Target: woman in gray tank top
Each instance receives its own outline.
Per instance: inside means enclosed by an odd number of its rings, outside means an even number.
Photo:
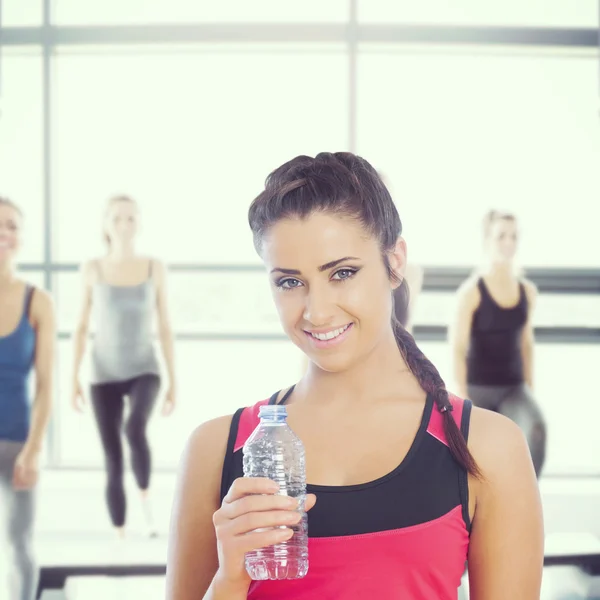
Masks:
[[[91,355],[90,396],[105,457],[107,476],[106,498],[110,518],[120,537],[124,536],[126,516],[126,501],[123,480],[124,473],[122,439],[125,398],[129,401],[129,415],[124,431],[131,450],[132,469],[141,492],[142,504],[150,534],[155,535],[148,498],[151,468],[151,454],[146,431],[160,388],[160,372],[153,339],[153,322],[156,317],[169,382],[162,413],[169,415],[175,406],[175,383],[173,341],[166,303],[166,270],[160,262],[135,254],[135,239],[139,215],[138,204],[127,196],[117,196],[109,200],[105,215],[104,234],[108,249],[106,256],[85,263],[82,268],[84,296],[75,338],[72,405],[80,412],[85,402],[79,374],[92,317],[96,326]]]

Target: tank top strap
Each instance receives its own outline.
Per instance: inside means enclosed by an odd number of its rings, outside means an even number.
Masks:
[[[234,455],[241,449],[259,423],[259,411],[261,406],[269,404],[271,400],[267,399],[259,402],[252,406],[240,408],[234,413],[230,426],[224,462],[222,471],[220,497],[222,501],[234,479],[235,461]]]
[[[519,281],[519,288],[520,292],[519,301],[519,305],[524,307],[527,311],[529,305],[528,299],[525,287],[523,281]]]
[[[34,293],[35,287],[27,283],[26,288],[24,302],[23,319],[30,319],[31,306]]]
[[[464,400],[452,394],[449,394],[449,399],[453,408],[451,414],[466,440],[468,435],[468,424],[470,420],[471,404],[470,400]],[[444,415],[434,406],[432,410],[427,428],[427,432],[448,447],[448,443],[444,429]]]
[[[153,262],[152,258],[149,259],[148,272],[148,279],[151,280],[152,278],[153,266]]]
[[[489,302],[491,300],[491,296],[486,284],[485,283],[483,277],[480,277],[478,280],[477,286],[481,296],[481,300],[484,301],[484,300]]]

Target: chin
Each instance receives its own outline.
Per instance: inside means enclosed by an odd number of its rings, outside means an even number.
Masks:
[[[341,373],[349,370],[353,365],[355,361],[345,353],[337,353],[339,354],[321,355],[308,355],[310,361],[314,363],[322,370],[329,373]]]

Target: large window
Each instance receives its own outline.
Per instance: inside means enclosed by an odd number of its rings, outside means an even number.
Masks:
[[[436,50],[394,48],[375,45],[362,46],[359,58],[358,149],[378,166],[390,182],[403,220],[412,258],[427,264],[466,265],[477,263],[481,253],[481,221],[484,213],[492,207],[516,212],[522,229],[521,261],[528,266],[597,266],[600,262],[600,245],[595,243],[600,215],[600,177],[600,120],[598,116],[598,65],[596,53],[540,52],[515,48],[507,51],[440,48]]]
[[[449,2],[445,0],[421,0],[417,2],[405,1],[391,2],[387,0],[358,0],[358,16],[360,22],[369,23],[438,24],[457,25],[532,27],[598,27],[598,0],[578,0],[574,2],[565,2],[561,0],[456,0]]]
[[[348,0],[329,0],[325,2],[318,0],[305,0],[301,2],[282,2],[278,0],[222,0],[218,2],[204,2],[195,0],[105,0],[99,3],[95,0],[55,0],[54,19],[56,23],[68,25],[95,24],[181,23],[194,22],[214,23],[225,22],[247,23],[284,22],[344,22],[348,17]]]
[[[22,260],[28,262],[41,262],[43,258],[44,237],[43,228],[44,217],[43,206],[42,147],[42,63],[39,50],[29,47],[18,49],[4,49],[1,61],[2,93],[0,100],[0,194],[9,197],[21,207],[25,215],[24,244],[21,256]]]
[[[42,14],[43,0],[2,0],[2,24],[5,26],[35,26],[42,24]]]
[[[552,267],[567,273],[600,265],[596,232],[600,214],[600,121],[598,117],[597,1],[479,0],[400,2],[373,0],[242,1],[2,0],[1,70],[0,191],[21,204],[27,216],[22,272],[32,283],[49,286],[56,303],[60,331],[56,404],[49,437],[50,465],[102,468],[102,455],[91,411],[79,416],[70,407],[73,329],[79,308],[81,284],[75,265],[104,251],[101,232],[104,203],[112,194],[127,193],[139,201],[142,213],[141,250],[171,265],[169,285],[180,394],[178,409],[171,418],[151,421],[156,465],[173,469],[189,431],[201,422],[257,400],[299,378],[303,357],[284,337],[247,224],[247,209],[272,169],[296,155],[339,150],[358,151],[379,170],[389,184],[403,220],[411,260],[453,276],[453,268],[470,268],[481,260],[481,215],[492,206],[516,212],[521,228],[520,259],[525,268]],[[599,418],[585,373],[592,372],[599,356],[600,305],[596,294],[573,289],[567,294],[541,294],[533,324],[551,331],[552,343],[537,344],[536,394],[549,424],[548,474],[600,474],[600,454],[591,425]],[[450,353],[442,334],[452,315],[455,293],[427,284],[414,318],[422,347],[451,382]],[[41,27],[44,14],[52,27]]]
[[[101,211],[107,196],[117,192],[131,194],[140,201],[144,222],[144,244],[148,251],[171,262],[257,263],[247,223],[246,210],[268,173],[280,163],[298,154],[313,154],[324,148],[347,148],[347,58],[337,45],[290,47],[277,45],[248,48],[215,46],[196,48],[111,48],[110,52],[87,49],[73,53],[61,48],[55,60],[56,86],[56,127],[60,134],[55,137],[56,171],[55,250],[58,261],[77,261],[100,250]]]

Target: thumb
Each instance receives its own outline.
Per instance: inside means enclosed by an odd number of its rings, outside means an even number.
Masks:
[[[13,485],[18,486],[20,486],[22,482],[23,469],[21,465],[17,462],[14,467],[13,472]]]
[[[306,496],[305,505],[305,511],[309,511],[315,504],[317,499],[315,495],[313,494],[309,494]]]

